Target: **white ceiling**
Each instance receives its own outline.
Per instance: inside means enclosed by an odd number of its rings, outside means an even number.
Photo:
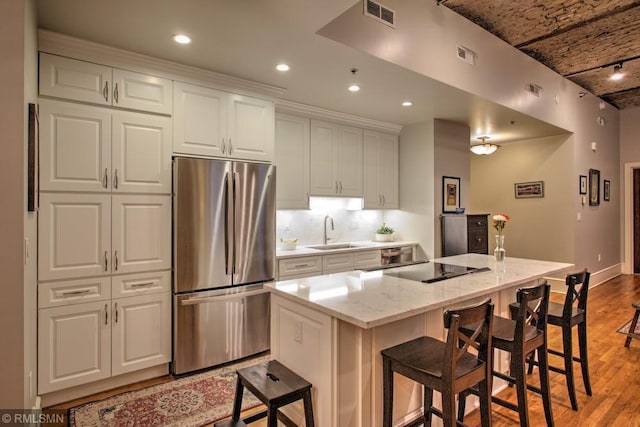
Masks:
[[[487,125],[496,141],[505,141],[546,136],[561,133],[560,129],[340,44],[316,34],[324,26],[355,4],[355,0],[126,0],[37,0],[39,27],[97,42],[280,87],[286,88],[284,99],[401,125],[419,122],[435,117],[469,124],[473,135]],[[345,90],[352,79],[349,70],[354,67],[360,70],[357,75],[362,90],[354,94]],[[189,46],[178,45],[170,39],[174,33],[186,33],[194,40]],[[274,68],[279,61],[291,65],[291,70],[283,75]],[[401,102],[408,99],[413,101],[414,107],[402,107]]]

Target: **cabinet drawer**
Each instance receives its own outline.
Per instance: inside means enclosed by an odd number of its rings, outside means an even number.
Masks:
[[[487,228],[481,229],[468,229],[468,253],[475,253],[488,254],[488,245]]]
[[[290,276],[304,277],[304,275],[322,274],[322,256],[310,256],[308,257],[300,257],[284,259],[279,260],[278,265],[278,271],[279,277]]]
[[[42,283],[38,284],[38,308],[45,308],[69,305],[96,301],[109,300],[111,297],[111,285],[109,277],[99,277],[95,278],[74,280],[69,280],[57,282]]]
[[[487,216],[485,215],[469,215],[467,218],[467,223],[468,229],[479,228],[487,229]]]
[[[322,268],[323,274],[335,273],[336,272],[353,270],[354,262],[354,253],[340,253],[338,254],[324,255],[322,258]]]
[[[359,269],[364,268],[375,267],[381,265],[381,255],[380,250],[373,250],[369,251],[360,251],[354,253],[354,269]]]
[[[170,271],[166,270],[167,271],[152,272],[136,274],[132,274],[112,277],[112,294],[113,298],[117,298],[145,294],[164,292],[169,291],[171,278]]]

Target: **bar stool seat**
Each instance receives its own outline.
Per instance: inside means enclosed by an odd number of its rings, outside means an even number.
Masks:
[[[636,325],[640,316],[640,302],[632,303],[632,307],[636,310],[633,318],[630,325],[629,332],[630,335],[627,336],[624,347],[629,347],[631,343],[632,338],[640,338],[639,336],[635,334]]]
[[[238,370],[236,388],[232,418],[226,421],[215,423],[213,427],[242,427],[261,418],[268,417],[267,427],[276,427],[278,419],[288,426],[297,426],[294,422],[279,410],[279,408],[301,399],[303,400],[306,427],[314,427],[314,421],[311,394],[312,384],[275,360],[262,363]],[[245,387],[263,403],[267,406],[267,410],[250,416],[241,420],[240,416],[243,392]]]

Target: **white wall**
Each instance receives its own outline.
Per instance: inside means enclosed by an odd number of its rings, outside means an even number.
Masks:
[[[572,197],[566,196],[578,192],[578,178],[574,180],[571,166],[573,155],[573,137],[565,135],[518,142],[504,145],[492,155],[486,156],[471,155],[471,180],[473,184],[471,199],[471,207],[474,212],[501,213],[511,216],[504,231],[507,256],[545,260],[570,263],[574,261],[574,226],[576,217],[572,208]],[[544,198],[516,199],[514,193],[514,182],[544,181]],[[494,229],[490,227],[490,253],[495,246]]]

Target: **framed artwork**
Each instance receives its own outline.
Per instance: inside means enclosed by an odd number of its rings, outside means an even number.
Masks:
[[[610,201],[610,181],[608,180],[604,180],[603,183],[603,197],[604,201]]]
[[[544,181],[532,181],[534,182],[515,183],[514,186],[515,198],[544,198]]]
[[[443,186],[442,190],[443,200],[443,212],[447,213],[448,212],[455,213],[456,209],[460,208],[460,177],[455,177],[443,176]]]
[[[27,154],[28,158],[27,183],[27,210],[33,212],[38,210],[39,202],[38,198],[39,150],[39,136],[38,113],[38,105],[29,102],[28,107],[28,141]]]
[[[587,194],[587,190],[588,186],[587,181],[587,176],[581,175],[580,174],[579,181],[579,194]]]
[[[600,203],[600,171],[595,169],[589,169],[589,206],[598,206]]]

